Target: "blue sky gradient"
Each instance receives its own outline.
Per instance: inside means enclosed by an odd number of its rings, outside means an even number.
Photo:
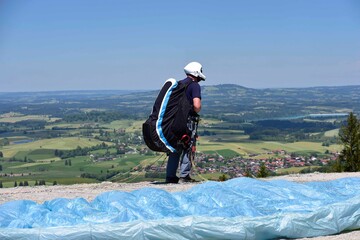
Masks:
[[[179,80],[184,77],[183,68],[189,61],[198,61],[203,64],[205,73],[208,78],[204,84],[211,85],[231,83],[253,88],[298,87],[356,85],[360,85],[360,1],[352,0],[314,0],[292,1],[283,0],[227,1],[200,0],[184,1],[109,0],[105,1],[83,0],[72,1],[68,0],[47,1],[43,0],[2,0],[0,4],[0,92],[17,91],[91,90],[114,89],[129,90],[158,89],[167,78],[173,77]]]

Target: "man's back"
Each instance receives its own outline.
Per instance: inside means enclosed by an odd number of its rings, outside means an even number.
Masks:
[[[180,81],[183,84],[188,85],[186,92],[186,95],[188,100],[190,104],[194,106],[194,111],[197,112],[196,110],[202,106],[195,106],[197,101],[199,105],[201,98],[201,89],[199,83],[196,81],[192,81],[194,80],[189,77],[186,78]],[[195,103],[194,101],[195,98]]]

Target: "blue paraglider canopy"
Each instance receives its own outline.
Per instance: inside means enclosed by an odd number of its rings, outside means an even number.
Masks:
[[[197,185],[186,191],[173,193],[153,188],[144,188],[130,192],[115,191],[107,192],[97,196],[93,201],[89,202],[82,198],[70,199],[60,198],[47,201],[42,204],[27,200],[8,202],[0,205],[0,238],[51,239],[86,239],[90,238],[101,239],[154,239],[188,239],[262,239],[311,237],[338,233],[342,231],[360,228],[360,178],[347,178],[326,182],[319,182],[297,183],[281,180],[264,181],[248,178],[238,178],[223,182],[207,182]]]

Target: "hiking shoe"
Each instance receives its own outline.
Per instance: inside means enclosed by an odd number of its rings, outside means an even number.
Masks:
[[[178,183],[179,182],[179,178],[177,177],[167,177],[165,182],[168,183]]]
[[[195,182],[197,181],[193,179],[189,176],[185,176],[187,177],[180,177],[179,181],[178,182],[180,183],[184,183]]]

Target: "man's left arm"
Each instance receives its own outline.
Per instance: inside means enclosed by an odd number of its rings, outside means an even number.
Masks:
[[[198,113],[200,112],[201,108],[201,99],[196,97],[194,98],[193,99],[193,107],[195,112]]]

